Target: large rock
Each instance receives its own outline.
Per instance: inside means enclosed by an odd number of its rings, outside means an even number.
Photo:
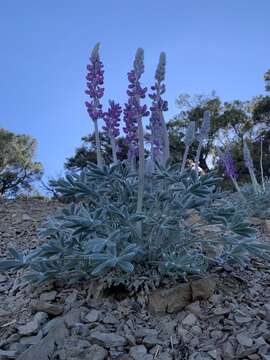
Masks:
[[[155,314],[168,312],[171,313],[177,312],[181,310],[190,303],[192,299],[192,295],[191,288],[190,284],[181,284],[169,289],[160,289],[156,290],[150,294],[149,299],[149,311]]]
[[[63,318],[60,318],[56,323],[54,327],[50,329],[50,331],[47,336],[42,339],[42,340],[25,351],[16,359],[19,360],[35,360],[33,359],[42,360],[47,360],[51,357],[54,352],[56,347],[60,347],[64,344],[64,339],[69,335],[69,331],[65,325]]]
[[[93,331],[95,332],[92,332],[89,338],[91,341],[91,342],[108,348],[112,347],[116,347],[121,346],[119,347],[126,345],[127,341],[123,336],[118,335],[114,333],[106,333],[97,331]]]
[[[108,353],[109,352],[102,347],[96,344],[94,344],[89,348],[87,356],[86,355],[85,359],[94,360],[103,360],[107,359]]]
[[[137,346],[132,346],[130,349],[129,354],[131,357],[131,358],[135,360],[142,359],[145,357],[143,356],[147,354],[147,350],[144,345],[135,345]]]
[[[199,279],[200,280],[191,281],[192,299],[193,301],[200,300],[205,300],[212,296],[215,290],[216,286],[216,277],[214,276],[207,276],[207,277]]]
[[[19,334],[24,336],[31,335],[35,333],[37,333],[41,326],[47,319],[47,314],[43,312],[39,312],[37,313],[36,313],[33,320],[24,325],[18,326],[17,327]]]
[[[173,313],[178,312],[184,308],[188,305],[193,301],[199,300],[203,300],[207,299],[213,295],[216,285],[216,280],[214,276],[211,276],[196,280],[193,280],[189,283],[181,284],[172,288],[168,289],[160,289],[156,290],[150,294],[148,307],[150,312],[156,314],[168,312],[169,313]]]
[[[1,360],[10,359],[16,359],[16,351],[6,350],[1,350],[0,348],[0,358]]]
[[[62,314],[64,310],[64,308],[62,305],[52,304],[48,302],[40,301],[33,301],[31,304],[32,309],[35,311],[41,311],[47,313],[47,314],[56,316]]]

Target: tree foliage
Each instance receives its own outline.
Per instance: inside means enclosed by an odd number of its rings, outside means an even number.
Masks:
[[[0,130],[0,194],[3,196],[14,196],[23,192],[31,192],[33,188],[32,186],[34,182],[41,179],[42,173],[42,166],[40,162],[35,162],[34,159],[37,143],[34,139],[27,135],[17,135],[2,128]]]

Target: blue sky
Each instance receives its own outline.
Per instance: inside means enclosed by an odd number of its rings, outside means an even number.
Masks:
[[[43,162],[47,176],[56,176],[62,171],[65,158],[73,154],[75,147],[80,144],[80,138],[92,130],[92,125],[84,106],[86,66],[91,49],[98,40],[102,43],[101,56],[105,66],[105,91],[104,105],[110,97],[122,103],[126,100],[127,73],[131,67],[136,48],[140,46],[145,49],[145,74],[142,81],[146,85],[151,85],[160,50],[167,52],[167,98],[169,102],[168,118],[177,113],[175,98],[181,93],[210,93],[213,89],[225,100],[239,99],[246,100],[255,95],[264,93],[263,73],[270,67],[270,25],[269,21],[270,7],[270,0],[137,0],[42,0],[0,0],[0,126],[15,132],[30,134],[38,140],[38,148],[37,159]]]

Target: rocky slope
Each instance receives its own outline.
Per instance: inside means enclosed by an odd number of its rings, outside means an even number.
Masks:
[[[157,290],[149,295],[150,303],[145,305],[139,299],[126,293],[120,300],[115,298],[112,293],[102,297],[98,296],[97,288],[98,284],[77,284],[72,287],[53,283],[35,287],[21,281],[20,272],[12,272],[0,275],[0,359],[38,360],[70,360],[81,359],[102,360],[107,359],[132,360],[142,360],[159,359],[163,360],[184,359],[197,360],[206,359],[231,359],[270,360],[270,273],[269,264],[253,260],[251,268],[244,270],[229,267],[216,269],[214,273],[202,281],[195,280],[189,284],[182,284],[167,290]],[[43,219],[60,205],[54,203],[35,200],[0,203],[0,248],[2,257],[10,245],[22,250],[28,250],[40,244],[35,232]]]

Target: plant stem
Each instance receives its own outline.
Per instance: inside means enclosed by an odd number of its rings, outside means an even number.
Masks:
[[[200,141],[198,147],[195,159],[195,171],[198,176],[199,168],[199,164],[200,156],[202,148],[202,141]]]
[[[181,167],[180,174],[182,174],[185,168],[186,163],[189,150],[189,145],[186,145],[182,161]]]
[[[95,137],[96,145],[97,159],[97,163],[98,167],[101,167],[103,163],[103,161],[101,153],[101,148],[99,134],[97,120],[94,120]]]
[[[169,141],[169,137],[167,129],[165,120],[162,111],[160,115],[162,126],[163,137],[164,143],[164,152],[163,156],[164,156],[163,160],[164,164],[165,165],[168,160],[170,156]]]
[[[261,176],[261,180],[262,184],[263,192],[265,192],[265,184],[264,177],[263,162],[263,141],[261,137],[260,146],[260,162]]]
[[[113,159],[113,163],[116,164],[118,159],[117,158],[116,145],[115,138],[112,134],[110,138],[111,143],[112,153]]]
[[[138,117],[138,128],[139,148],[139,160],[138,181],[138,188],[137,209],[137,213],[143,212],[142,211],[143,200],[144,182],[145,161],[144,159],[144,138],[142,121],[141,117]],[[140,237],[142,234],[142,221],[138,222],[138,233]]]

